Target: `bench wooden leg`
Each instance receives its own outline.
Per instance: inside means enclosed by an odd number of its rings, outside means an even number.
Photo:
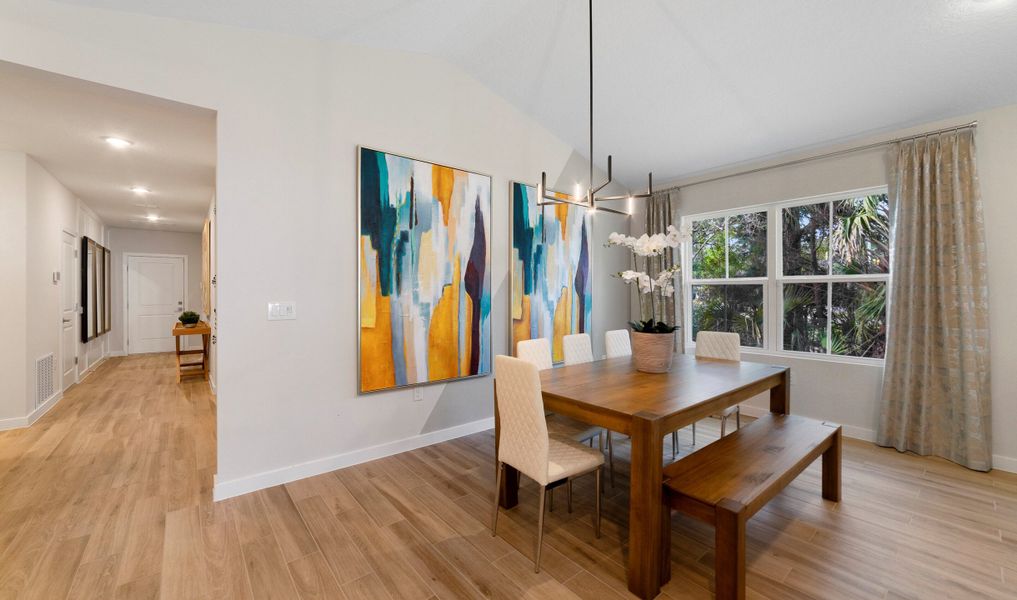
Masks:
[[[830,448],[825,451],[822,456],[822,498],[837,502],[841,501],[841,471],[842,439],[841,430],[838,428],[831,442]]]
[[[744,505],[724,498],[716,507],[715,538],[715,600],[745,600],[746,594],[745,555],[746,546],[745,537],[746,520],[744,516]]]

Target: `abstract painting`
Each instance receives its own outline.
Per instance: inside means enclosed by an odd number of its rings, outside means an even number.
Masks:
[[[360,234],[359,239],[360,282],[359,321],[360,392],[366,392],[488,374],[491,368],[491,284],[490,250],[491,177],[363,147],[359,151]]]
[[[591,245],[592,233],[592,213],[583,207],[567,204],[560,204],[537,207],[537,187],[511,182],[512,210],[511,285],[511,341],[513,354],[518,341],[545,337],[551,342],[553,362],[564,361],[562,340],[565,335],[590,331],[592,315]]]

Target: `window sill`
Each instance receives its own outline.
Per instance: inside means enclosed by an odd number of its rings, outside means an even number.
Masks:
[[[886,359],[818,354],[789,351],[774,351],[763,348],[747,347],[741,347],[742,354],[757,357],[771,357],[775,359],[789,359],[867,366],[884,368]],[[694,354],[695,344],[687,341],[686,346],[687,351]]]

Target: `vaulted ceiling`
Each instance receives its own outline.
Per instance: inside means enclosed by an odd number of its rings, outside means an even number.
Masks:
[[[596,160],[603,167],[607,153],[614,154],[616,175],[635,190],[644,185],[647,170],[665,180],[778,153],[1017,102],[1017,0],[768,0],[594,0],[596,51]],[[587,152],[587,3],[582,0],[179,0],[65,0],[77,4],[251,28],[428,54],[457,65],[583,152]]]

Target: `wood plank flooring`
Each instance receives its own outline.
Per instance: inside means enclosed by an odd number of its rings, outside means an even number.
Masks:
[[[523,484],[518,508],[500,513],[498,538],[489,533],[493,477],[493,435],[486,432],[217,503],[210,502],[215,458],[215,402],[201,380],[176,384],[172,354],[109,359],[32,428],[0,433],[0,599],[29,598],[229,599],[284,598],[390,599],[471,598],[629,598],[625,585],[628,442],[616,442],[617,486],[606,490],[602,539],[595,538],[591,524],[593,478],[576,482],[573,513],[567,513],[563,494],[548,517],[541,574],[533,573],[531,558],[536,516],[535,486]],[[819,465],[809,469],[750,522],[747,555],[750,599],[860,599],[1017,598],[1017,475],[974,473],[938,459],[918,458],[846,439],[844,450],[844,500],[839,506],[821,500]],[[683,517],[673,517],[673,576],[661,598],[711,598],[713,535],[711,528]],[[700,447],[717,436],[717,421],[704,421],[699,428]],[[681,432],[682,454],[690,452],[688,431]]]

